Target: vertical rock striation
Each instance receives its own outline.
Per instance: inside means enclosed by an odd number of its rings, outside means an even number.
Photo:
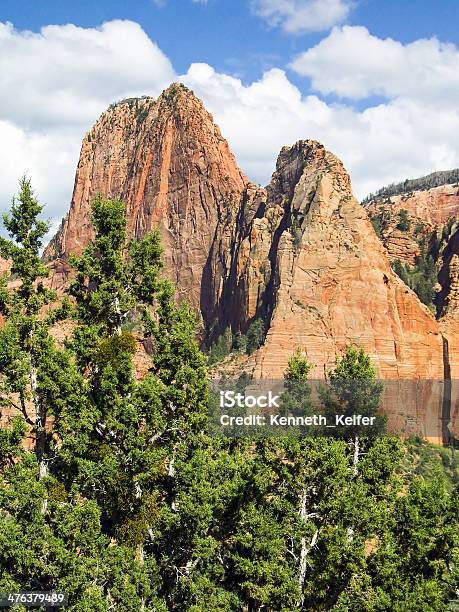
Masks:
[[[156,226],[160,228],[165,252],[165,260],[169,274],[177,287],[178,296],[185,296],[193,307],[206,313],[212,301],[210,286],[201,291],[201,279],[209,257],[218,224],[238,207],[241,194],[248,182],[238,167],[225,139],[200,101],[186,87],[175,83],[156,100],[151,98],[129,99],[111,106],[99,119],[83,141],[70,210],[58,234],[44,253],[50,259],[58,257],[65,260],[71,253],[79,254],[92,237],[90,221],[90,208],[92,200],[99,193],[108,198],[121,198],[126,204],[128,232],[132,238],[139,238]]]
[[[263,218],[252,223],[249,256],[239,256],[238,269],[243,270],[247,301],[253,295],[259,295],[256,312],[265,318],[267,330],[266,343],[256,356],[256,374],[265,377],[281,377],[288,358],[297,345],[304,348],[309,358],[316,366],[316,375],[321,376],[347,344],[354,342],[363,346],[373,359],[381,376],[388,378],[443,378],[442,340],[437,321],[411,290],[392,272],[385,251],[363,209],[352,195],[349,176],[338,159],[315,141],[300,141],[293,146],[282,149],[273,178],[267,190],[267,200]],[[260,288],[259,276],[253,270],[261,260],[265,261],[268,271]]]

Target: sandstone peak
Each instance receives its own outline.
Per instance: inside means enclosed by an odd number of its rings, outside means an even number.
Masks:
[[[158,104],[166,104],[172,107],[179,108],[185,106],[189,103],[197,104],[201,106],[204,111],[205,111],[204,105],[200,99],[196,97],[193,91],[180,82],[175,82],[162,92],[158,99]]]
[[[83,141],[70,210],[58,234],[44,253],[50,259],[58,258],[67,259],[70,253],[79,254],[93,236],[90,220],[91,202],[98,193],[108,198],[121,198],[126,204],[127,226],[129,236],[139,238],[155,227],[159,227],[164,244],[166,265],[180,295],[185,295],[194,308],[205,310],[206,297],[201,296],[201,280],[209,255],[219,219],[226,217],[229,210],[237,206],[248,181],[237,165],[226,141],[199,99],[182,84],[173,84],[156,100],[150,97],[128,99],[111,106],[99,119]]]
[[[333,175],[336,183],[336,187],[352,196],[350,179],[348,174],[339,158],[325,148],[323,144],[314,140],[299,140],[291,146],[283,147],[277,159],[275,171],[270,184],[267,188],[270,199],[278,203],[283,200],[292,199],[295,194],[295,190],[299,190],[301,198],[296,198],[296,204],[293,208],[303,208],[298,199],[302,199],[303,206],[308,197],[305,193],[306,188],[315,189],[322,178],[326,175]]]

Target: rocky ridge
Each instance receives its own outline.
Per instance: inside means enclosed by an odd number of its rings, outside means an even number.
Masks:
[[[420,242],[424,239],[429,239],[434,231],[441,231],[451,219],[459,215],[459,186],[457,182],[393,195],[377,195],[365,199],[363,203],[376,228],[391,261],[398,259],[412,266],[420,252]],[[401,215],[405,215],[406,222],[402,219]]]

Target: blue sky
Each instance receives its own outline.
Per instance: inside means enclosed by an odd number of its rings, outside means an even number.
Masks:
[[[43,25],[72,23],[85,27],[96,27],[106,20],[127,19],[140,23],[149,36],[158,43],[180,73],[185,72],[191,62],[208,62],[220,71],[227,71],[240,75],[245,82],[258,78],[265,68],[287,64],[294,55],[315,44],[324,36],[322,31],[291,36],[279,29],[268,26],[250,11],[247,0],[209,0],[207,4],[180,0],[170,0],[160,7],[152,0],[75,0],[69,2],[59,0],[2,0],[0,20],[12,22],[18,29],[39,30]],[[395,0],[362,0],[356,3],[346,23],[364,25],[376,36],[383,38],[390,37],[405,43],[421,38],[435,36],[446,42],[459,43],[459,3],[455,0],[418,0],[414,2]]]
[[[459,3],[455,0],[403,2],[394,0],[158,0],[73,0],[3,0],[0,7],[0,136],[3,144],[0,154],[0,208],[6,208],[22,173],[29,173],[54,223],[68,210],[81,138],[110,103],[129,95],[158,95],[172,80],[181,80],[193,89],[214,116],[242,168],[254,182],[268,183],[280,147],[300,139],[315,138],[341,157],[350,173],[357,198],[384,184],[459,165],[459,49]]]

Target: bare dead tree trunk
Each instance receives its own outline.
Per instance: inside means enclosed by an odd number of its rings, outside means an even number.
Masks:
[[[122,326],[121,322],[122,318],[120,309],[120,305],[118,296],[117,296],[114,301],[116,317],[116,332],[118,336],[120,336],[122,332]]]
[[[353,443],[353,449],[352,474],[354,478],[358,476],[358,466],[360,454],[360,443],[359,436],[355,435]],[[347,532],[347,538],[349,544],[353,542],[354,533],[354,529],[352,527],[348,527]]]
[[[319,531],[320,530],[316,529],[309,543],[304,536],[301,539],[300,559],[299,568],[299,579],[298,583],[299,589],[299,598],[297,602],[297,606],[300,610],[303,606],[304,596],[303,592],[306,578],[308,558],[310,552],[317,542]],[[300,497],[300,511],[299,511],[302,522],[306,522],[307,519],[313,515],[307,513],[307,491],[304,489]]]
[[[354,477],[358,475],[358,467],[360,452],[360,445],[359,436],[355,435],[354,439],[354,443],[353,464],[353,475]]]
[[[48,468],[45,459],[46,420],[46,416],[37,394],[37,373],[35,365],[32,362],[32,358],[31,360],[30,379],[31,393],[35,411],[35,428],[36,432],[35,451],[39,468],[39,480],[44,479],[48,474]],[[47,510],[47,500],[46,498],[42,500],[41,513],[45,514]]]

